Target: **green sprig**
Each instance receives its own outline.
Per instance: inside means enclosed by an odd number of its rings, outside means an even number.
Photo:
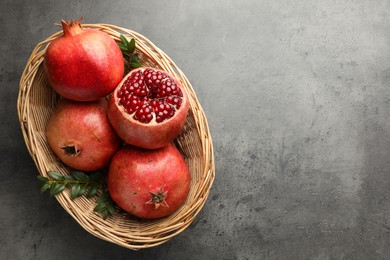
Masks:
[[[137,53],[135,53],[136,45],[134,38],[132,38],[129,42],[127,39],[124,35],[121,34],[120,37],[121,41],[118,45],[122,52],[125,62],[125,74],[127,74],[131,69],[140,67],[143,65],[140,61]]]
[[[73,170],[69,173],[72,175],[63,175],[57,172],[53,171],[49,171],[48,174],[50,178],[39,175],[37,178],[41,181],[40,190],[43,194],[47,189],[52,197],[62,192],[66,188],[70,188],[72,200],[84,195],[88,198],[92,198],[98,194],[99,187],[102,187],[103,190],[100,196],[96,202],[97,204],[93,211],[97,212],[102,213],[104,219],[106,219],[109,215],[113,215],[115,212],[114,203],[111,198],[109,194],[107,189],[103,189],[104,183],[104,177],[102,172],[100,171],[93,172],[88,175],[80,171]]]

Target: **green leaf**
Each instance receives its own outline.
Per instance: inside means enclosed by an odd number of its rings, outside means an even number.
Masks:
[[[60,173],[52,171],[49,171],[48,174],[55,180],[61,180],[63,179],[63,175],[60,174]]]
[[[72,176],[67,175],[63,176],[63,178],[64,180],[73,181],[75,180]]]
[[[115,213],[115,209],[113,205],[111,203],[107,206],[108,212],[111,214],[109,215],[113,215]]]
[[[43,193],[45,191],[50,188],[50,184],[47,182],[43,182],[45,183],[42,183],[40,187],[40,191]]]
[[[141,62],[137,60],[138,61],[132,61],[131,64],[132,69],[133,68],[137,68],[142,66]]]
[[[78,197],[81,189],[81,185],[79,184],[74,184],[76,185],[72,186],[71,191],[71,196],[72,200]]]
[[[53,183],[50,188],[50,195],[53,196],[54,196],[55,191],[57,187],[57,184],[55,183]]]
[[[133,68],[137,68],[142,66],[141,61],[140,63],[139,58],[137,54],[134,54],[131,58],[131,67]]]
[[[121,33],[120,38],[123,44],[125,44],[127,47],[129,44],[129,43],[127,39],[124,35],[123,36]]]
[[[103,212],[106,208],[106,204],[102,203],[98,203],[94,209],[95,212]]]
[[[104,211],[103,212],[103,219],[106,220],[109,214],[110,213],[106,210]]]
[[[127,52],[128,50],[127,46],[123,44],[119,43],[118,45],[122,52]]]
[[[106,201],[109,197],[109,195],[108,191],[104,191],[101,195],[97,201],[98,205],[99,204]]]
[[[87,198],[91,198],[95,196],[97,193],[99,185],[97,184],[92,184],[90,187],[88,192],[86,196]]]
[[[71,170],[71,173],[74,177],[76,180],[83,181],[87,181],[89,178],[86,174],[80,171],[73,170],[72,172]]]
[[[101,171],[97,171],[92,173],[91,173],[89,177],[91,181],[98,182],[104,181],[103,180],[103,173]]]
[[[130,54],[134,52],[135,48],[135,41],[133,37],[128,44],[128,53],[130,53]]]
[[[38,180],[39,180],[43,182],[46,182],[50,180],[48,178],[41,175],[39,175],[37,176]]]
[[[111,198],[107,190],[105,190],[98,199],[96,207],[94,209],[95,213],[96,212],[102,213],[103,217],[103,219],[106,219],[109,215],[113,215],[115,212],[114,203]]]
[[[129,54],[126,52],[122,52],[123,56],[125,60],[126,61],[130,59],[130,54]]]
[[[50,188],[50,195],[53,196],[54,196],[58,194],[64,190],[66,186],[65,184],[61,183],[53,183]]]
[[[131,58],[131,62],[135,61],[139,61],[138,54],[133,54]]]
[[[86,192],[88,188],[88,184],[86,185],[82,185],[78,194],[78,196],[82,196]]]

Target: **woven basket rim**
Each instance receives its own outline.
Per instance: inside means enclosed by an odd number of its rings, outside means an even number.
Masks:
[[[128,38],[134,38],[136,42],[136,49],[141,59],[147,64],[151,64],[155,67],[165,70],[178,78],[184,86],[189,98],[190,104],[189,114],[187,120],[188,127],[183,129],[183,133],[175,141],[179,148],[195,157],[187,157],[189,164],[192,179],[190,193],[185,206],[177,212],[166,218],[150,221],[135,220],[130,217],[121,215],[108,221],[104,220],[94,212],[81,210],[92,202],[84,198],[79,198],[71,201],[69,192],[63,192],[55,197],[60,204],[86,231],[103,240],[134,250],[153,247],[163,244],[183,231],[190,225],[202,209],[207,199],[215,177],[214,155],[211,136],[206,117],[193,88],[184,74],[168,56],[144,36],[134,31],[121,27],[109,24],[82,24],[83,28],[97,29],[107,33],[118,42],[120,34]],[[42,134],[42,130],[58,98],[57,94],[47,88],[48,83],[43,71],[43,64],[44,54],[49,43],[56,38],[62,35],[62,31],[58,31],[36,45],[27,62],[20,79],[17,103],[18,117],[26,146],[37,167],[40,175],[47,176],[48,169],[52,167],[59,167],[59,171],[63,174],[67,174],[67,169],[55,162],[51,155],[51,151],[47,147],[45,138]]]

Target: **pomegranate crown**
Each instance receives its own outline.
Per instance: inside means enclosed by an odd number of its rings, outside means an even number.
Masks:
[[[63,19],[61,20],[61,24],[57,24],[57,22],[55,25],[62,27],[64,35],[65,36],[71,36],[79,33],[82,32],[81,22],[83,19],[83,17],[81,17],[76,21],[72,20],[68,21]]]

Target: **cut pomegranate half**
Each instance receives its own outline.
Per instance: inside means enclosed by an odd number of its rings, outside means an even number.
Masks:
[[[108,112],[108,116],[112,125],[122,139],[128,143],[140,147],[150,149],[154,149],[162,147],[173,141],[180,133],[185,123],[189,105],[188,98],[184,89],[177,79],[167,72],[153,68],[145,67],[141,67],[128,73],[117,87],[110,97]]]

